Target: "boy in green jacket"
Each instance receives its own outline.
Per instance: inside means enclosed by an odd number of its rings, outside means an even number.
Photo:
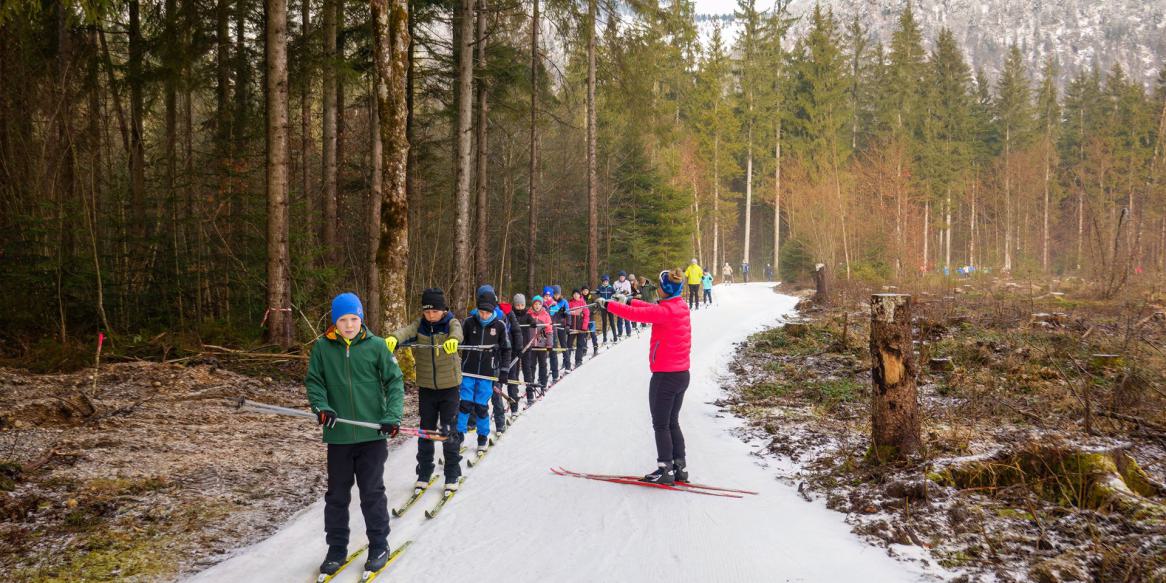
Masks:
[[[334,574],[346,560],[349,535],[349,505],[353,483],[357,485],[369,543],[366,571],[377,571],[386,564],[389,553],[387,539],[390,528],[383,475],[387,454],[386,438],[397,435],[402,414],[404,396],[402,372],[383,340],[363,326],[363,309],[359,299],[354,293],[342,293],[332,301],[332,325],[312,348],[305,382],[311,407],[323,429],[323,439],[327,446],[327,464],[328,482],[325,497],[325,528],[328,553],[319,570],[323,574]],[[337,423],[337,417],[380,424],[378,430]]]
[[[386,344],[392,353],[402,341],[427,346],[414,349],[419,402],[420,428],[428,430],[437,430],[446,435],[453,436],[460,402],[459,389],[462,380],[461,361],[457,348],[464,338],[461,324],[447,308],[443,290],[430,287],[422,292],[421,301],[422,317],[410,324],[386,335]],[[432,440],[418,438],[416,489],[427,489],[435,467],[434,460],[435,447]],[[461,444],[454,438],[443,441],[445,486],[449,489],[455,489],[461,474],[459,449]]]

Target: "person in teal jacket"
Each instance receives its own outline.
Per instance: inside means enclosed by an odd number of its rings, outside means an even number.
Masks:
[[[711,305],[712,301],[713,275],[708,271],[704,271],[701,280],[703,291],[703,298],[706,305]]]
[[[331,313],[333,324],[311,350],[305,383],[311,408],[323,430],[323,440],[327,445],[327,485],[324,514],[326,541],[329,549],[319,571],[324,574],[336,573],[346,560],[349,537],[349,505],[353,484],[357,485],[369,543],[366,570],[375,572],[386,564],[389,553],[387,540],[390,528],[383,474],[387,455],[387,438],[397,435],[402,416],[404,397],[403,375],[384,339],[376,336],[363,323],[364,312],[359,298],[354,293],[342,293],[333,300]],[[379,424],[379,430],[337,423],[338,418]]]

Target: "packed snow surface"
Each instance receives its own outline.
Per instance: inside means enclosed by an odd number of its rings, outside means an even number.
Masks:
[[[899,582],[935,579],[916,562],[896,561],[884,549],[863,543],[844,522],[844,515],[800,498],[793,487],[777,480],[752,446],[732,433],[741,424],[711,403],[723,395],[718,380],[738,341],[791,313],[797,299],[772,292],[772,283],[717,285],[714,307],[693,312],[692,378],[681,419],[687,442],[687,455],[692,481],[757,491],[761,494],[736,500],[557,476],[548,470],[555,465],[590,473],[643,474],[655,468],[655,454],[647,402],[649,330],[604,351],[554,386],[544,399],[523,415],[479,465],[466,471],[462,489],[435,519],[426,519],[423,511],[439,501],[440,482],[401,518],[392,520],[391,547],[410,539],[414,544],[378,581],[389,581],[562,582],[629,581],[754,582],[788,581]],[[311,581],[325,552],[322,501],[291,517],[279,532],[196,576],[191,581]],[[415,447],[408,442],[391,451],[385,471],[390,506],[398,506],[412,493]],[[349,549],[365,542],[356,491],[351,509],[353,538]],[[362,558],[335,581],[348,583],[359,580]]]

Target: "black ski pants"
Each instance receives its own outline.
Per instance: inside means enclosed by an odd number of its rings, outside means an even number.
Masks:
[[[454,433],[460,401],[459,386],[447,389],[418,388],[420,427],[427,430],[443,430],[448,435]],[[417,473],[419,479],[428,480],[435,468],[434,460],[435,444],[432,440],[418,438]],[[442,442],[444,458],[444,474],[448,481],[451,477],[455,481],[460,475],[460,465],[459,447],[453,438]]]
[[[573,330],[569,332],[572,345],[572,350],[567,353],[569,358],[572,351],[574,354],[574,366],[578,367],[582,365],[587,349],[588,331],[581,331]]]
[[[685,458],[685,442],[679,423],[679,414],[682,407],[684,395],[690,381],[689,371],[680,371],[676,372],[654,372],[649,385],[649,403],[657,452],[657,461],[667,463]]]
[[[688,305],[691,310],[694,306],[699,309],[700,303],[700,284],[688,284]]]
[[[327,465],[328,481],[325,496],[324,520],[327,545],[347,546],[349,541],[349,508],[352,487],[355,483],[359,490],[360,505],[366,526],[366,534],[371,548],[387,548],[387,539],[390,529],[384,481],[384,466],[387,459],[387,444],[384,439],[354,444],[327,444]]]
[[[617,340],[619,336],[618,328],[615,327],[615,318],[613,314],[603,308],[601,311],[600,309],[602,330],[604,343],[608,343],[608,337],[609,329],[613,336],[613,340]]]
[[[546,348],[533,348],[529,355],[531,360],[532,378],[533,379],[533,372],[537,367],[538,375],[538,385],[541,389],[545,390],[548,380],[548,365],[550,349]],[[532,396],[533,390],[532,386],[528,383],[527,388],[527,394],[528,398]]]

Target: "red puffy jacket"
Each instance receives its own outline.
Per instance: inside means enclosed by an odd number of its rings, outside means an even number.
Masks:
[[[569,325],[573,331],[586,331],[589,329],[590,313],[586,300],[582,299],[577,300],[573,299],[568,301],[569,310]]]
[[[666,300],[662,300],[657,304],[651,304],[638,300],[632,300],[628,306],[614,301],[606,303],[606,308],[614,315],[632,321],[652,324],[649,359],[651,372],[674,372],[690,370],[691,328],[690,312],[682,297],[678,296]]]

